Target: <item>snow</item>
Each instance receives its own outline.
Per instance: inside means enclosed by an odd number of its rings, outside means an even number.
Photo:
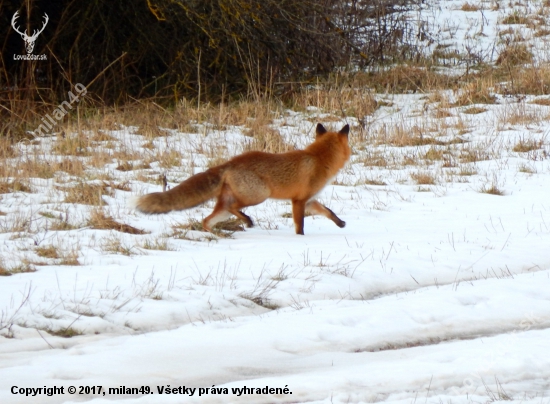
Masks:
[[[214,204],[158,216],[140,215],[129,205],[134,195],[161,190],[157,184],[135,180],[133,173],[117,171],[115,162],[97,171],[115,176],[116,181],[130,181],[132,192],[118,190],[103,198],[112,217],[150,233],[135,235],[82,226],[92,207],[63,202],[64,194],[54,187],[75,185],[71,176],[32,180],[33,193],[18,192],[2,195],[0,229],[21,219],[29,232],[0,232],[0,261],[9,268],[32,258],[36,246],[55,245],[65,252],[78,251],[81,266],[61,265],[54,260],[32,272],[0,277],[0,403],[204,403],[346,403],[483,402],[505,400],[526,403],[547,403],[550,390],[550,214],[549,107],[531,104],[531,95],[520,101],[501,97],[482,114],[465,115],[462,108],[452,108],[452,116],[436,121],[423,95],[376,95],[392,105],[380,108],[364,122],[372,139],[385,127],[435,127],[441,141],[459,137],[468,142],[451,146],[454,165],[444,168],[442,160],[428,161],[422,157],[432,146],[398,147],[386,144],[355,142],[360,122],[350,117],[353,154],[350,162],[321,194],[319,199],[348,224],[342,230],[324,217],[305,217],[305,236],[295,235],[288,201],[270,201],[246,210],[258,226],[225,238],[209,239],[205,232],[189,230],[183,238],[174,236],[172,226],[205,217]],[[154,140],[155,150],[176,150],[182,153],[182,166],[166,170],[170,186],[207,167],[207,156],[222,148],[230,155],[239,154],[250,140],[239,126],[220,130],[210,128],[207,135],[176,133]],[[302,112],[289,111],[274,124],[288,143],[301,147],[310,143],[315,123],[327,117],[314,107]],[[458,11],[463,2],[439,2],[429,20],[444,33],[452,32],[458,47],[464,46],[475,14]],[[104,393],[110,388],[148,386],[153,394],[68,394],[68,386],[101,386]],[[484,50],[496,41],[498,19],[512,9],[503,6],[497,11],[485,11],[485,35],[476,43]],[[128,127],[107,132],[130,149],[146,153],[138,128]],[[12,388],[64,387],[64,394],[27,396],[11,393]],[[66,231],[48,231],[49,219],[38,212],[64,216],[78,228]],[[507,124],[503,118],[519,108],[541,117],[528,124]],[[243,388],[288,388],[288,394],[237,394]],[[20,144],[20,152],[30,154],[37,148],[48,151],[54,140],[44,137],[39,145]],[[541,141],[539,149],[527,152],[512,151],[519,140]],[[459,162],[459,154],[477,150],[489,157],[473,163]],[[433,185],[416,185],[410,175],[416,173],[428,173],[436,179]],[[387,167],[367,164],[374,152],[387,159]],[[67,339],[50,333],[75,329],[80,334]],[[180,394],[158,394],[160,388],[183,387]],[[479,192],[495,185],[504,195]],[[164,249],[145,249],[145,242],[163,244]],[[402,163],[410,157],[422,162],[419,166]],[[456,31],[443,28],[452,19]],[[383,181],[386,185],[373,185],[369,180]],[[199,144],[206,152],[196,153]],[[458,123],[467,129],[460,133]]]

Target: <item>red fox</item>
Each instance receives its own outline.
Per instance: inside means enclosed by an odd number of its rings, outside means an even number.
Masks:
[[[175,187],[165,192],[158,192],[144,195],[134,201],[135,208],[142,213],[156,214],[191,208],[213,198],[217,199],[213,212],[202,221],[205,230],[210,231],[215,224],[226,219],[232,214],[243,221],[249,227],[253,226],[253,220],[241,211],[242,208],[259,204],[269,198],[278,199],[290,199],[292,203],[292,211],[296,234],[304,235],[304,215],[306,210],[314,214],[320,214],[330,219],[339,227],[343,228],[346,224],[329,209],[315,200],[315,197],[346,163],[351,153],[348,141],[349,125],[345,125],[339,132],[328,132],[322,125],[317,124],[315,141],[304,149],[277,154],[253,151],[236,156],[225,163],[192,176]]]

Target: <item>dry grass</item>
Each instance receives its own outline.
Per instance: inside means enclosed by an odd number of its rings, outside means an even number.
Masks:
[[[61,155],[84,156],[88,156],[90,153],[89,147],[91,146],[89,139],[82,135],[67,136],[63,133],[62,135],[58,136],[56,143],[52,146],[52,152],[55,154]]]
[[[530,23],[530,19],[517,10],[514,10],[514,11],[503,17],[500,21],[501,24],[511,25],[518,24],[528,24]]]
[[[528,152],[539,149],[542,147],[542,141],[528,140],[520,140],[519,142],[515,144],[512,150],[512,151],[517,152],[523,153]]]
[[[475,163],[481,161],[490,160],[490,155],[486,151],[480,148],[473,148],[469,147],[461,150],[459,157],[460,162],[465,163]]]
[[[518,166],[518,171],[524,173],[529,174],[533,174],[537,173],[536,167],[523,163]]]
[[[60,257],[58,249],[52,245],[48,246],[40,247],[35,247],[35,253],[40,257],[45,258],[56,259]]]
[[[550,68],[543,66],[534,66],[530,65],[525,67],[511,67],[507,69],[508,75],[503,77],[511,82],[512,86],[510,90],[513,94],[521,94],[544,95],[550,94]]]
[[[85,169],[83,162],[74,158],[66,158],[57,162],[53,162],[43,159],[34,158],[32,159],[28,159],[18,162],[17,167],[22,177],[29,178],[39,178],[48,179],[53,178],[57,172],[64,172],[72,176],[79,177],[83,176]]]
[[[100,129],[101,130],[97,130],[93,131],[93,135],[90,137],[90,141],[95,143],[112,142],[116,141],[117,139],[105,131]],[[108,126],[106,122],[107,126],[103,127],[106,129]]]
[[[279,131],[266,126],[262,128],[258,128],[254,131],[251,129],[245,132],[246,135],[252,137],[252,141],[247,143],[243,151],[249,151],[254,150],[272,153],[283,153],[296,149],[291,145],[287,144],[284,140]],[[220,164],[224,159],[222,158]]]
[[[464,56],[460,54],[459,50],[454,49],[442,48],[438,48],[436,47],[431,56],[433,60],[441,64],[445,65],[453,62],[462,60]]]
[[[0,160],[10,159],[18,156],[19,154],[13,146],[13,139],[6,137],[0,136]]]
[[[379,186],[383,186],[387,185],[387,183],[383,181],[374,179],[368,179],[364,180],[363,184],[368,185]]]
[[[533,104],[535,104],[545,106],[550,106],[550,98],[538,98],[540,99],[536,99],[530,102]]]
[[[157,153],[151,157],[147,164],[153,162],[157,162],[161,168],[168,168],[177,167],[181,166],[183,156],[179,151],[172,149],[168,149],[170,150],[165,150]]]
[[[9,270],[12,274],[21,273],[29,273],[36,272],[36,270],[35,266],[28,262],[24,261],[10,268]]]
[[[379,93],[410,93],[421,92],[423,93],[443,89],[453,88],[459,80],[455,77],[447,76],[436,72],[429,68],[421,66],[415,66],[399,65],[389,69],[385,69],[378,72],[370,73],[358,76],[356,80],[358,85],[369,86]]]
[[[81,265],[80,261],[79,260],[79,253],[77,249],[72,249],[74,250],[63,251],[59,259],[56,263],[57,265],[72,266],[77,266]]]
[[[533,37],[544,37],[550,35],[550,29],[543,27],[538,27],[533,35],[535,36]]]
[[[27,160],[19,162],[18,166],[19,170],[23,171],[22,176],[29,178],[38,178],[49,179],[54,177],[56,171],[52,164],[48,162],[43,160],[33,159],[27,159]]]
[[[61,171],[66,173],[72,176],[79,177],[84,176],[85,167],[82,161],[77,159],[66,158],[58,162],[53,163],[53,169],[56,171]]]
[[[30,263],[26,261],[20,263],[11,267],[6,266],[4,262],[0,259],[0,276],[10,276],[14,274],[21,273],[29,273],[36,272],[36,268]]]
[[[37,256],[51,260],[53,260],[53,264],[58,265],[72,266],[76,266],[81,265],[78,259],[79,255],[78,246],[67,250],[53,245],[48,246],[36,247],[34,251]],[[49,265],[51,262],[35,262],[34,265]]]
[[[124,255],[126,256],[143,255],[144,253],[140,248],[135,245],[131,245],[125,242],[119,235],[115,234],[110,234],[109,236],[102,239],[101,244],[101,248],[103,252],[107,253]]]
[[[417,185],[435,185],[436,183],[436,179],[432,173],[426,172],[417,172],[411,174],[411,178],[414,180]]]
[[[51,328],[47,328],[42,330],[45,331],[49,334],[53,336],[56,336],[64,338],[71,338],[75,336],[83,335],[82,331],[76,329],[72,327],[66,327],[68,328],[63,328],[55,330]]]
[[[2,260],[0,258],[0,276],[10,276],[12,275],[11,271],[9,271]]]
[[[236,218],[232,218],[225,221],[217,223],[213,228],[214,234],[220,237],[230,238],[233,233],[239,231],[245,231],[243,224],[241,220]]]
[[[69,222],[67,217],[63,218],[60,214],[60,218],[53,221],[53,222],[48,225],[48,229],[51,231],[68,231],[76,229],[82,226],[72,224]]]
[[[32,191],[30,187],[26,184],[22,182],[17,180],[13,181],[10,181],[3,179],[1,180],[0,181],[0,194],[4,194],[16,192],[20,192],[31,193]]]
[[[74,186],[67,188],[63,188],[62,190],[66,191],[65,202],[89,205],[101,206],[105,205],[103,198],[104,195],[112,196],[113,194],[109,187],[104,184],[90,184],[82,182]]]
[[[463,106],[473,104],[495,104],[496,98],[492,92],[494,86],[492,80],[484,79],[476,79],[462,87],[458,95],[454,106]]]
[[[471,115],[483,113],[488,111],[487,109],[482,107],[478,107],[474,106],[466,109],[461,112],[467,114],[473,114]]]
[[[378,167],[383,168],[388,167],[389,163],[385,154],[379,151],[372,152],[368,150],[361,155],[360,163],[361,161],[365,167]]]
[[[31,232],[31,225],[34,223],[32,215],[28,212],[23,212],[17,211],[9,214],[0,218],[0,233],[27,233]]]
[[[365,85],[365,76],[361,74],[351,75],[340,75],[340,73],[325,83],[317,83],[313,86],[305,86],[295,93],[289,103],[291,109],[304,111],[308,108],[315,107],[321,112],[325,112],[336,113],[340,116],[351,116],[361,119],[372,114],[377,109],[379,105],[371,91],[369,89],[370,85]],[[332,118],[325,116],[321,118],[313,117],[312,120],[326,122]],[[338,121],[342,118],[334,116],[331,120]]]
[[[132,189],[129,181],[119,182],[110,181],[108,182],[104,181],[104,186],[108,188],[112,191],[113,190],[118,190],[128,192],[130,192]]]
[[[430,136],[426,136],[427,129],[414,125],[410,126],[402,123],[392,125],[382,125],[375,135],[378,144],[389,144],[400,147],[431,145],[442,145],[444,142],[439,141]]]
[[[426,153],[424,155],[424,159],[433,161],[436,160],[443,160],[445,156],[445,151],[443,150],[432,147],[430,147]]]
[[[121,162],[116,168],[116,170],[125,172],[130,171],[145,169],[150,169],[151,167],[152,166],[148,163],[144,162],[139,163],[125,162]]]
[[[158,237],[151,240],[152,239],[146,239],[143,241],[139,243],[139,246],[144,249],[148,250],[167,251],[174,251],[174,250],[170,245],[167,239],[162,237]]]
[[[496,184],[492,184],[490,185],[486,185],[481,188],[479,192],[487,194],[501,196],[505,195],[504,191],[500,190]]]
[[[472,167],[465,166],[461,166],[459,172],[457,173],[456,174],[460,176],[470,176],[477,175],[478,173],[477,169],[476,169]]]
[[[466,2],[464,3],[463,3],[460,9],[463,11],[468,12],[473,12],[481,10],[479,9],[481,8],[477,5],[472,3]]]
[[[497,65],[511,66],[522,65],[530,63],[534,60],[534,55],[533,54],[524,43],[515,43],[508,46],[501,51],[496,61]]]
[[[90,155],[86,160],[86,165],[91,168],[101,169],[105,167],[106,165],[111,164],[114,160],[113,153],[111,150],[104,148],[99,148],[93,150]]]
[[[542,116],[538,113],[534,111],[530,110],[526,108],[526,104],[518,104],[515,108],[507,109],[503,110],[501,115],[499,117],[499,122],[508,125],[534,125],[538,123],[542,120]]]
[[[124,233],[142,235],[147,233],[146,231],[136,228],[130,225],[118,222],[109,215],[105,214],[105,212],[99,209],[93,209],[91,213],[87,223],[90,227],[94,229],[107,230],[113,230]]]
[[[212,233],[223,238],[228,238],[236,231],[245,231],[241,221],[238,219],[230,219],[217,223],[214,227]],[[184,230],[204,231],[203,227],[201,222],[195,219],[191,219],[186,223],[177,225],[172,227]],[[224,233],[224,231],[230,232],[232,234]]]
[[[448,109],[444,108],[436,108],[433,113],[434,118],[438,119],[442,119],[452,117],[453,115]]]
[[[164,137],[170,135],[169,131],[161,129],[158,125],[153,122],[148,121],[140,125],[140,126],[136,133],[141,135],[147,138],[147,139],[151,139],[160,137]]]
[[[215,241],[219,238],[232,238],[233,233],[237,231],[244,231],[244,227],[241,221],[235,218],[232,218],[225,221],[217,223],[212,230],[212,233],[208,233],[199,235],[191,233],[189,231],[205,233],[201,222],[195,219],[191,219],[185,223],[178,223],[172,226],[172,232],[169,236],[175,238],[196,241]]]

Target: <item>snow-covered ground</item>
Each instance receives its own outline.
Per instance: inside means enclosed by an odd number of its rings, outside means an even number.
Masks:
[[[88,401],[94,403],[351,403],[480,402],[510,400],[526,403],[549,403],[550,390],[550,107],[531,103],[536,97],[520,99],[500,97],[481,114],[465,114],[466,107],[445,107],[446,115],[437,115],[440,108],[423,94],[395,95],[375,95],[383,106],[365,120],[366,136],[359,141],[358,120],[350,118],[353,154],[349,163],[319,198],[348,224],[342,230],[324,217],[306,217],[305,236],[295,236],[288,201],[270,201],[246,210],[258,226],[225,238],[194,230],[181,230],[181,225],[210,213],[213,203],[183,212],[150,217],[136,213],[126,205],[132,195],[161,190],[159,185],[144,180],[165,171],[171,186],[206,167],[209,158],[239,154],[250,139],[239,126],[219,130],[202,125],[195,134],[175,132],[153,140],[153,149],[134,126],[104,132],[114,139],[97,143],[97,147],[144,156],[174,150],[181,153],[181,167],[164,168],[154,161],[148,169],[121,171],[115,158],[103,168],[86,170],[86,183],[123,183],[128,180],[132,191],[116,190],[104,197],[104,211],[115,219],[148,232],[142,235],[93,228],[86,222],[95,207],[65,202],[65,191],[80,180],[59,172],[52,179],[32,179],[32,193],[18,192],[0,195],[0,263],[7,269],[33,265],[37,271],[0,277],[0,403],[63,403]],[[311,107],[307,112],[288,111],[273,123],[287,143],[302,147],[310,142],[317,120],[339,129],[344,122]],[[457,47],[466,44],[472,12],[459,11],[462,2],[439,2],[429,23],[455,35]],[[495,43],[497,20],[511,11],[508,4],[481,13],[485,36],[476,44]],[[39,155],[48,159],[55,137],[18,145],[22,158]],[[440,143],[400,147],[389,141],[399,128],[401,136],[419,133]],[[63,394],[51,395],[25,396],[25,389],[63,387]],[[39,247],[59,251],[61,258],[38,257]],[[140,394],[116,394],[108,388],[142,388]],[[51,231],[59,216],[75,229]],[[76,257],[81,265],[60,265],[63,257]],[[531,151],[513,151],[518,144],[535,145]],[[263,394],[266,388],[279,388],[279,394]],[[481,192],[493,188],[503,195]],[[457,30],[443,27],[452,21]]]

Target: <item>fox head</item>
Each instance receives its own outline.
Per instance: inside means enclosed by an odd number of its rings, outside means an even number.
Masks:
[[[325,138],[330,137],[336,139],[341,143],[346,145],[349,149],[348,139],[349,131],[349,124],[347,124],[338,132],[330,132],[320,123],[318,123],[316,129],[316,134],[315,141]]]
[[[306,150],[315,150],[315,154],[323,158],[332,169],[338,170],[344,166],[351,154],[348,138],[350,126],[346,124],[340,131],[336,132],[328,131],[323,125],[319,123],[316,128],[316,133],[315,142],[310,145]]]

